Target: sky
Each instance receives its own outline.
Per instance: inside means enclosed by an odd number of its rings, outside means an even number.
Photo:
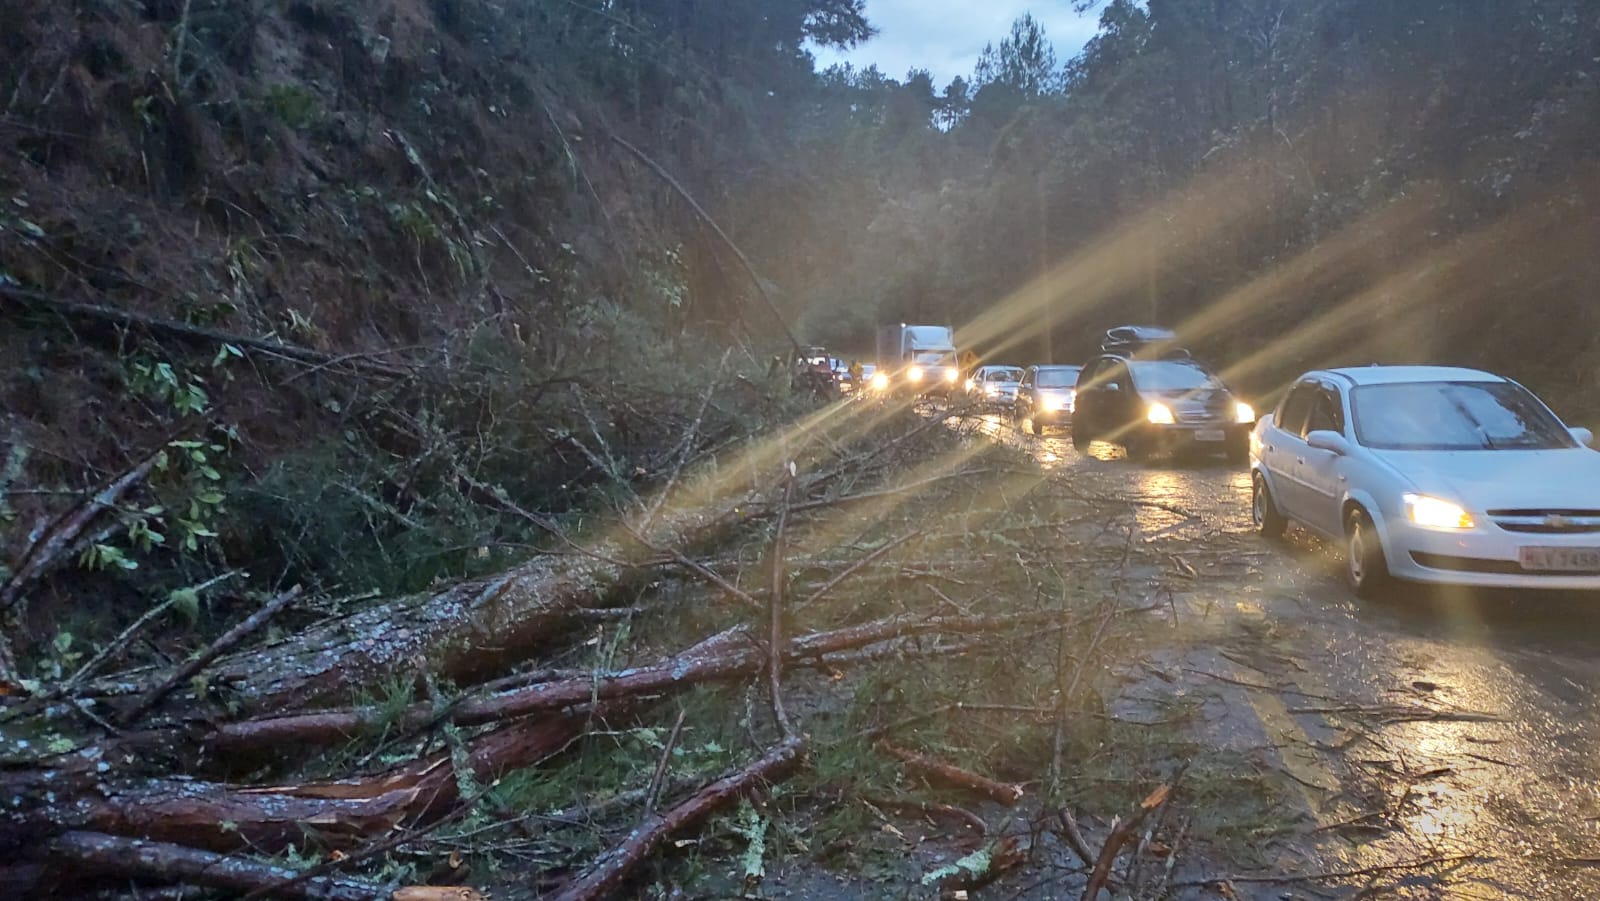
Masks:
[[[844,54],[832,49],[815,50],[818,70],[844,60],[861,69],[876,63],[885,75],[901,81],[912,67],[929,69],[936,87],[941,87],[958,75],[969,78],[984,44],[997,43],[1008,34],[1011,22],[1025,12],[1032,12],[1055,47],[1057,62],[1063,64],[1077,53],[1098,28],[1099,9],[1081,15],[1074,12],[1070,0],[866,0],[866,16],[879,32],[872,40]]]

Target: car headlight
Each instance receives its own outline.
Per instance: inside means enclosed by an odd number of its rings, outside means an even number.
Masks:
[[[945,379],[947,382],[954,383],[959,379],[959,374],[957,370],[953,369],[945,370]]]
[[[999,386],[995,384],[991,383],[984,386],[984,392],[986,396],[993,397],[999,395]]]
[[[907,374],[909,380],[913,382],[920,382],[924,375],[924,371],[921,366],[913,365],[908,369]]]
[[[1235,412],[1237,422],[1241,424],[1247,424],[1255,422],[1257,417],[1253,407],[1249,404],[1241,401],[1236,403]]]
[[[1075,389],[1069,389],[1066,393],[1065,400],[1063,405],[1064,409],[1070,412],[1075,410],[1076,393]]]
[[[884,373],[874,373],[870,380],[870,384],[873,389],[881,391],[887,389],[889,385],[889,381],[888,376]]]
[[[965,390],[970,392],[974,389],[975,385],[974,380],[969,378],[965,382]]]
[[[1426,495],[1407,493],[1403,497],[1407,518],[1413,523],[1424,528],[1443,530],[1462,530],[1474,528],[1475,524],[1471,516],[1459,505],[1442,499]]]
[[[1152,403],[1147,410],[1147,421],[1152,424],[1161,425],[1173,424],[1175,420],[1173,412],[1167,405],[1160,403]]]

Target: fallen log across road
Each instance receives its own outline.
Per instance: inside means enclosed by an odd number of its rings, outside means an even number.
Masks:
[[[757,675],[766,661],[765,651],[744,628],[724,632],[653,665],[537,683],[506,692],[461,700],[443,716],[457,726],[480,725],[535,713],[560,710],[579,704],[678,691],[702,683]],[[246,720],[220,725],[204,739],[209,750],[226,754],[288,745],[301,746],[336,743],[384,725],[401,730],[423,728],[441,717],[431,704],[415,704],[398,716],[375,707],[341,709]],[[967,634],[1034,625],[1060,618],[1060,613],[1040,612],[1001,616],[939,617],[892,617],[845,628],[799,636],[789,642],[785,660],[799,666],[828,664],[825,655],[894,639],[929,634]]]

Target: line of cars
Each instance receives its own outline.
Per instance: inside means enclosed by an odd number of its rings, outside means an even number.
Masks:
[[[1122,444],[1135,459],[1166,449],[1211,449],[1250,465],[1252,521],[1259,535],[1276,539],[1293,523],[1342,546],[1346,580],[1359,596],[1381,595],[1397,581],[1517,589],[1600,590],[1600,459],[1591,430],[1568,426],[1532,392],[1508,378],[1475,369],[1437,366],[1372,366],[1311,371],[1298,378],[1273,409],[1260,417],[1162,329],[1130,327],[1108,331],[1102,354],[1083,366],[983,366],[967,382],[974,402],[1009,412],[1024,431],[1036,435],[1048,426],[1069,426],[1077,449],[1099,439]]]
[[[980,366],[967,383],[969,398],[978,404],[1006,411],[1026,434],[1041,434],[1049,427],[1070,427],[1074,444],[1080,451],[1096,440],[1122,445],[1132,459],[1142,459],[1164,452],[1193,451],[1221,453],[1240,463],[1247,459],[1250,431],[1256,420],[1255,409],[1234,394],[1215,373],[1176,344],[1176,335],[1168,330],[1145,326],[1126,326],[1108,330],[1100,354],[1084,365]]]

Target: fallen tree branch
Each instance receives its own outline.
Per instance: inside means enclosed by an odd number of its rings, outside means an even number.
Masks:
[[[47,852],[50,862],[59,868],[69,869],[74,880],[89,876],[112,876],[127,879],[156,879],[246,894],[273,885],[283,886],[271,896],[319,901],[370,901],[390,894],[371,882],[342,877],[320,876],[293,882],[299,875],[298,871],[174,844],[133,839],[93,832],[75,831],[63,834],[50,842]]]
[[[1107,838],[1098,856],[1090,878],[1081,897],[1082,901],[1095,901],[1110,880],[1112,867],[1120,851],[1148,815],[1165,804],[1171,792],[1171,785],[1161,785],[1149,794],[1128,818],[1118,823]]]
[[[376,362],[369,358],[353,357],[337,357],[301,346],[235,334],[106,306],[53,299],[39,293],[0,285],[0,298],[20,305],[46,309],[70,318],[84,319],[127,328],[139,328],[154,334],[215,345],[230,344],[243,349],[252,349],[298,362],[316,365],[348,364],[350,368],[391,378],[403,378],[413,374],[412,369]]]
[[[134,465],[106,483],[94,493],[56,518],[19,558],[10,577],[0,588],[0,611],[8,610],[17,604],[25,587],[73,551],[78,539],[103,511],[115,508],[129,489],[144,480],[168,445],[164,440],[158,448],[137,461]]]
[[[799,341],[768,291],[765,282],[745,254],[677,179],[662,166],[636,146],[614,133],[609,136],[617,144],[632,154],[671,187],[689,206],[697,216],[733,254],[745,271],[773,317],[782,329],[795,353],[799,354],[802,349]]]
[[[258,610],[214,640],[208,647],[194,656],[119,717],[119,722],[126,724],[134,721],[157,705],[174,689],[186,683],[222,654],[230,650],[246,637],[258,629],[300,596],[302,586],[296,585],[270,600]]]
[[[977,792],[1007,806],[1014,806],[1025,795],[1022,786],[1011,783],[1004,783],[952,765],[920,753],[897,747],[885,741],[880,741],[874,746],[883,753],[899,760],[911,770],[929,780]]]
[[[793,486],[793,479],[791,474],[785,478],[784,502],[779,515],[772,550],[772,576],[769,597],[769,638],[766,648],[770,700],[776,725],[785,739],[791,739],[795,734],[784,705],[781,681],[785,642],[783,625],[786,573],[786,544],[789,507]]]
[[[875,795],[863,795],[861,800],[876,807],[910,811],[930,817],[939,817],[956,820],[972,828],[980,839],[987,837],[988,823],[976,813],[954,805],[905,799],[900,799]]]
[[[864,568],[876,562],[891,551],[923,533],[919,528],[887,543],[856,560],[821,586],[798,606],[803,607],[809,606],[818,602],[845,581]]]
[[[598,901],[616,894],[632,872],[671,836],[692,828],[727,804],[787,775],[802,759],[804,740],[798,737],[790,737],[744,768],[724,776],[669,810],[651,816],[633,830],[623,842],[604,854],[590,869],[554,897],[554,901]]]

